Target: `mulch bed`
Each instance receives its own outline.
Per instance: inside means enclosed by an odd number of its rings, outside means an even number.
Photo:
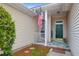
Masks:
[[[33,44],[33,45],[30,46],[25,48],[18,51],[13,54],[14,56],[46,56],[49,51],[50,48],[45,46]],[[36,52],[35,49],[32,54],[32,49],[29,48],[33,48],[32,47],[36,48]],[[41,53],[37,53],[41,51],[42,51]],[[35,52],[35,53],[34,54],[34,52]],[[36,54],[37,54],[38,55],[36,55]]]
[[[53,50],[53,52],[55,52],[65,54],[65,52],[66,50],[62,48],[52,47],[45,46],[36,44],[32,44],[31,46],[27,47],[24,48],[18,51],[13,54],[15,56],[45,56],[48,54],[50,48],[54,49]],[[37,53],[39,52],[42,51],[41,54],[41,55],[39,54],[41,53]],[[33,50],[34,47],[36,50]],[[31,49],[30,50],[30,48],[31,48]],[[32,54],[32,52],[33,52],[33,53]]]

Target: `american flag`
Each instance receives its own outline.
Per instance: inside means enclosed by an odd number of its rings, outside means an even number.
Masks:
[[[42,28],[42,22],[43,16],[42,15],[38,15],[38,26],[40,31]]]

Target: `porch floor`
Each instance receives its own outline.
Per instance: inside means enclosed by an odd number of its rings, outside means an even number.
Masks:
[[[67,49],[69,50],[70,48],[68,43],[63,40],[65,39],[60,38],[62,39],[59,38],[57,39],[53,39],[55,40],[51,39],[54,41],[48,42],[47,41],[47,46],[52,47],[56,47],[60,48]],[[41,41],[34,43],[35,44],[45,45],[45,41],[44,43],[41,39]]]

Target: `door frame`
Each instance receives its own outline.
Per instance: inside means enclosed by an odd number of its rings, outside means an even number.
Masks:
[[[64,20],[60,19],[56,20],[55,21],[54,28],[54,32],[53,36],[54,34],[54,39],[56,39],[56,24],[63,24],[63,39],[64,37]],[[62,23],[56,23],[56,21],[62,21]]]

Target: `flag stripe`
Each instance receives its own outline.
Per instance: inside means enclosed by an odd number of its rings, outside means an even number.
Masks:
[[[39,15],[38,18],[38,25],[40,31],[42,28],[42,19],[43,19],[42,15]]]

